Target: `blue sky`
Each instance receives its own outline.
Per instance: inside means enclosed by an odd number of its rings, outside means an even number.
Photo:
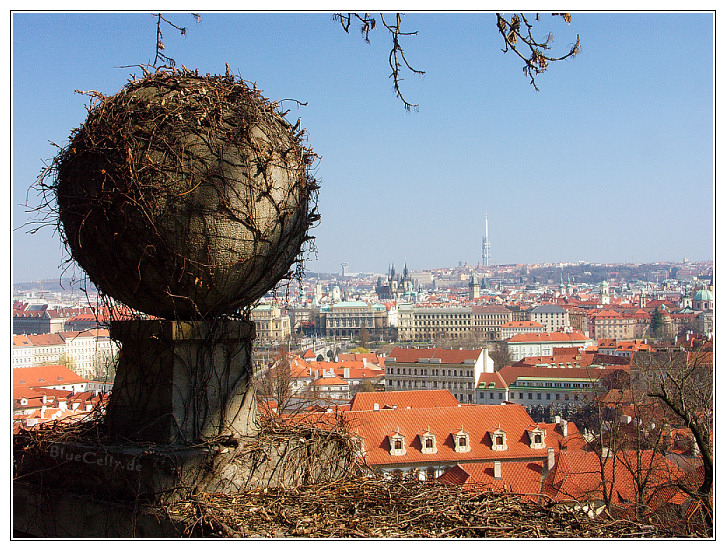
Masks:
[[[321,156],[316,175],[320,183],[321,224],[314,231],[319,256],[307,264],[310,271],[339,271],[341,262],[348,262],[350,271],[385,271],[390,262],[416,270],[480,262],[485,211],[488,215],[491,259],[496,264],[568,261],[635,262],[713,259],[714,198],[713,17],[711,13],[574,13],[571,25],[548,15],[541,16],[541,34],[554,33],[554,53],[565,52],[579,32],[583,50],[575,59],[553,64],[537,81],[540,91],[536,92],[521,71],[522,61],[502,51],[494,13],[407,13],[404,28],[419,31],[402,42],[409,62],[426,76],[404,74],[404,96],[421,108],[408,114],[393,93],[388,64],[389,38],[381,27],[371,34],[371,44],[365,44],[356,30],[347,36],[329,13],[203,13],[200,24],[188,13],[166,13],[169,20],[189,28],[186,37],[165,28],[166,51],[177,63],[204,73],[223,73],[227,62],[237,76],[256,83],[270,99],[295,98],[308,106],[286,103],[292,121],[300,117],[313,149]],[[87,101],[76,89],[115,94],[136,70],[131,66],[153,62],[156,26],[152,13],[50,13],[15,13],[12,17],[12,228],[19,228],[29,219],[22,204],[28,188],[56,149],[85,118]],[[30,236],[24,229],[13,229],[13,281],[57,277],[63,254],[58,236],[48,228]]]

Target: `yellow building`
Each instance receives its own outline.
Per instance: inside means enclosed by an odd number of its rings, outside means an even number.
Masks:
[[[291,331],[290,319],[288,315],[282,315],[280,308],[274,304],[260,304],[251,311],[250,318],[255,324],[256,333],[258,342],[264,342],[271,343],[276,342],[280,343],[286,341],[290,335]]]

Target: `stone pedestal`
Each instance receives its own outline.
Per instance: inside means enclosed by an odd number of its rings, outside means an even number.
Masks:
[[[14,436],[14,528],[17,534],[44,537],[173,537],[192,534],[189,527],[165,516],[163,506],[202,492],[231,494],[251,488],[286,487],[341,478],[354,466],[347,440],[299,427],[288,434],[260,432],[257,422],[254,391],[250,386],[252,374],[251,349],[254,336],[254,323],[237,320],[189,323],[153,320],[112,322],[110,334],[122,344],[115,382],[102,425],[52,432],[41,438],[30,432]]]
[[[254,435],[256,431],[256,409],[253,389],[249,386],[252,376],[251,348],[255,333],[254,323],[240,320],[219,319],[202,322],[150,320],[112,321],[110,331],[111,337],[119,341],[121,348],[114,385],[109,401],[105,422],[110,435],[125,441],[164,444],[193,444],[222,436],[235,438]]]

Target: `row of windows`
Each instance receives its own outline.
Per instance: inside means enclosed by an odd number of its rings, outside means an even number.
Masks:
[[[468,323],[464,324],[458,323],[458,324],[453,321],[450,321],[444,320],[442,321],[436,321],[432,323],[430,323],[419,321],[414,322],[415,326],[440,325],[444,326],[461,325],[469,325]]]
[[[424,368],[396,368],[396,375],[409,375],[432,376],[437,377],[441,376],[454,377],[464,377],[473,378],[473,370],[441,369],[431,369],[430,372]],[[393,375],[393,367],[389,367],[386,372],[390,375]]]
[[[473,390],[473,386],[472,382],[442,381],[423,381],[411,380],[405,381],[397,380],[395,381],[388,379],[388,386],[395,386],[398,388],[404,387],[416,389],[433,389],[466,390]]]
[[[543,400],[543,396],[545,400],[552,400],[554,395],[554,400],[558,402],[561,398],[567,401],[571,400],[576,401],[585,400],[585,395],[572,394],[566,393],[535,393],[531,392],[527,393],[520,392],[518,393],[514,393],[509,397],[513,399],[517,398],[521,400],[527,399],[528,400]],[[489,399],[491,400],[495,399],[495,393],[498,400],[505,400],[504,392],[489,392]],[[479,392],[479,398],[482,400],[486,399],[486,392]]]
[[[517,381],[511,386],[520,386],[525,387],[529,386],[534,387],[551,387],[574,388],[590,388],[594,386],[593,383],[580,383],[558,382],[537,382]]]

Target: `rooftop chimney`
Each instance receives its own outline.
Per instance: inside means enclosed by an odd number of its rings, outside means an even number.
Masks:
[[[546,466],[547,472],[554,468],[555,464],[555,455],[554,448],[549,447],[551,448],[547,448],[547,461]]]
[[[379,411],[380,407],[378,403],[374,403],[373,406],[373,411]]]
[[[567,426],[568,424],[566,420],[564,419],[560,419],[559,423],[560,425],[563,436],[563,437],[567,437]]]
[[[501,462],[499,461],[494,461],[494,478],[501,481],[502,477]]]

